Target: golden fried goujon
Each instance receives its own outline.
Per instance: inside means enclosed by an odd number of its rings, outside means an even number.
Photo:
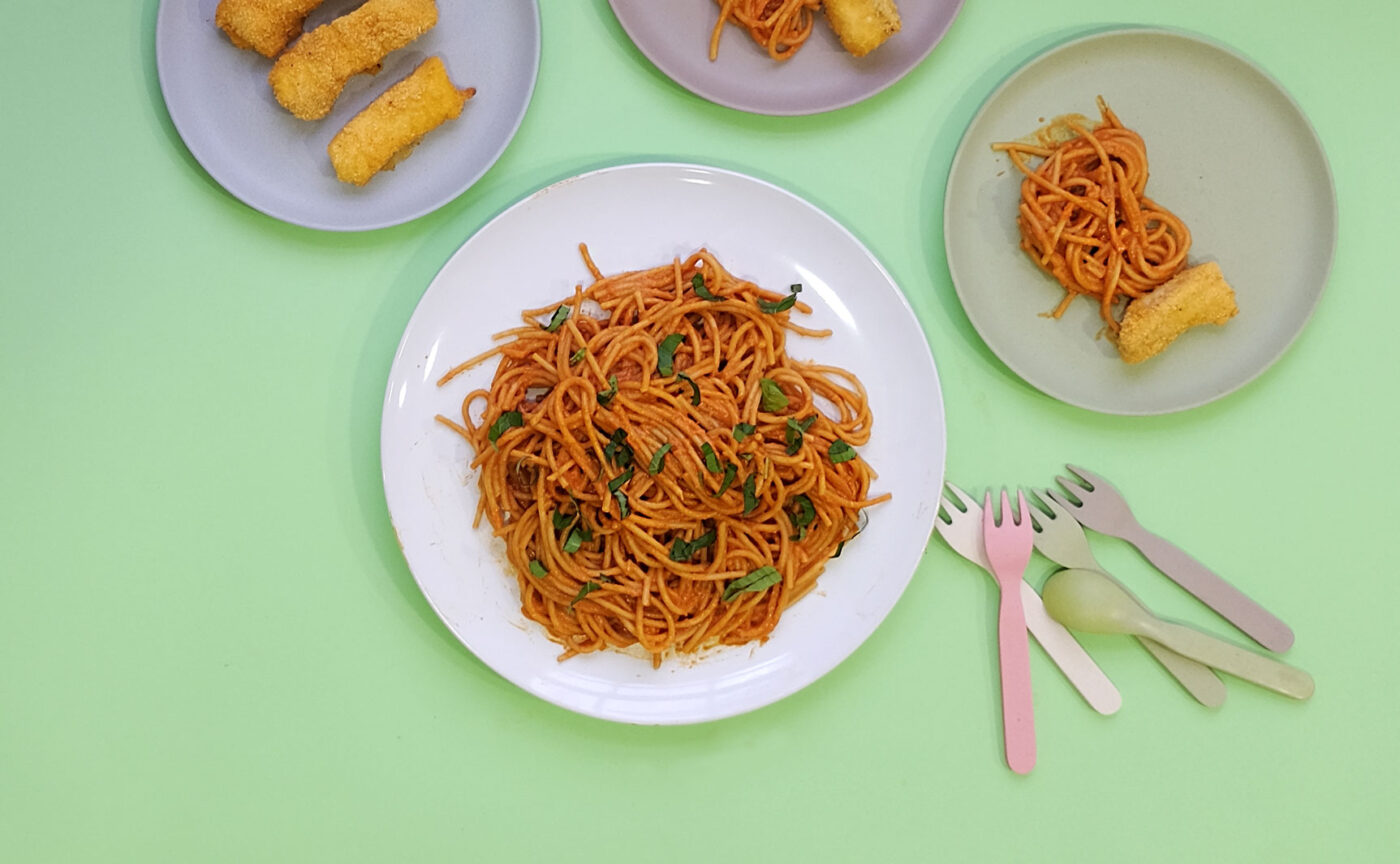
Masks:
[[[308,15],[325,0],[220,0],[215,15],[215,24],[225,32],[232,43],[242,49],[250,49],[270,58],[278,56],[290,41],[301,34],[303,22]]]
[[[1159,353],[1189,328],[1206,323],[1222,325],[1238,313],[1234,293],[1215,262],[1208,262],[1184,270],[1150,293],[1131,301],[1125,309],[1118,335],[1118,346],[1122,360],[1131,364],[1141,362]]]
[[[434,0],[369,0],[355,10],[309,32],[278,58],[269,74],[269,81],[278,102],[295,116],[308,120],[318,119],[328,114],[348,80],[355,75],[377,70],[384,57],[409,43],[436,25],[438,14]]]
[[[828,21],[844,47],[849,53],[857,57],[865,56],[902,28],[902,23],[894,0],[825,0],[823,7]]]
[[[380,170],[390,170],[409,153],[425,135],[448,120],[459,116],[466,101],[475,94],[474,88],[458,89],[452,83],[440,58],[434,55],[425,60],[408,76],[392,86],[346,124],[328,144],[328,152],[338,179],[362,187]]]

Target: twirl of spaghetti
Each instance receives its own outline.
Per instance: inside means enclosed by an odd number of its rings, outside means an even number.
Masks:
[[[1075,136],[1054,147],[1020,142],[993,143],[993,149],[1005,152],[1023,175],[1018,220],[1022,249],[1065,288],[1065,295],[1050,315],[1059,319],[1077,295],[1095,297],[1101,316],[1112,332],[1117,330],[1120,302],[1143,296],[1169,280],[1184,267],[1192,236],[1180,218],[1145,195],[1149,166],[1142,136],[1124,126],[1100,96],[1097,101],[1102,119],[1091,131],[1071,122]],[[1042,161],[1032,170],[1026,157],[1039,157]]]

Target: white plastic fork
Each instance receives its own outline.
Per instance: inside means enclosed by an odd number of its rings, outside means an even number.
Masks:
[[[1088,487],[1063,477],[1055,478],[1065,491],[1078,500],[1078,504],[1051,490],[1048,494],[1075,516],[1076,520],[1090,529],[1122,539],[1134,546],[1160,571],[1264,647],[1277,652],[1287,651],[1294,641],[1294,634],[1289,627],[1250,598],[1171,542],[1149,531],[1140,524],[1121,495],[1107,480],[1079,467],[1067,465]]]
[[[1021,586],[1022,605],[1027,628],[1071,684],[1094,710],[1103,715],[1112,715],[1122,707],[1121,693],[1068,629],[1047,614],[1041,597],[1024,579]],[[935,523],[937,531],[954,551],[991,575],[991,566],[986,556],[982,530],[982,509],[973,496],[948,481],[943,497],[944,504]]]
[[[1045,557],[1062,567],[1092,570],[1109,575],[1096,559],[1083,528],[1064,507],[1048,497],[1042,498],[1032,493],[1032,499],[1044,510],[1030,509],[1035,534],[1034,547]],[[1207,707],[1218,708],[1225,702],[1227,694],[1225,684],[1209,667],[1187,658],[1149,639],[1137,637],[1141,645],[1199,702]]]

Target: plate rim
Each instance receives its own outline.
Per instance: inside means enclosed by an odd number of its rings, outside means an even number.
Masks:
[[[509,132],[479,170],[461,185],[420,207],[392,217],[341,223],[330,223],[289,212],[258,202],[236,183],[231,186],[227,178],[214,170],[209,155],[200,144],[193,143],[186,124],[190,119],[172,108],[168,80],[176,71],[169,66],[173,62],[168,55],[168,29],[175,26],[171,21],[176,13],[173,9],[189,0],[160,0],[153,33],[157,80],[165,112],[186,150],[210,179],[236,200],[255,211],[278,221],[303,228],[334,233],[356,233],[377,230],[407,223],[435,212],[463,195],[494,166],[517,135],[531,104],[538,82],[542,51],[542,28],[539,0],[528,0],[533,40],[528,84],[518,111],[512,120]]]
[[[489,651],[480,651],[469,633],[458,630],[423,581],[425,577],[415,568],[395,514],[390,473],[402,469],[391,465],[389,447],[401,364],[409,361],[406,353],[422,310],[435,284],[487,229],[561,187],[604,175],[651,170],[677,172],[702,171],[763,188],[765,194],[778,196],[803,207],[841,232],[882,276],[901,316],[919,333],[934,397],[930,410],[936,410],[940,425],[937,450],[928,456],[940,484],[946,475],[947,417],[941,382],[929,337],[901,286],[880,260],[847,226],[807,199],[775,183],[742,171],[694,162],[666,161],[641,161],[615,164],[591,169],[550,182],[522,196],[469,234],[432,276],[409,317],[389,365],[380,424],[380,467],[387,514],[405,564],[420,592],[453,639],[496,674],[524,692],[573,713],[614,722],[650,726],[694,725],[738,716],[766,707],[801,691],[833,671],[867,642],[893,611],[913,580],[935,528],[937,506],[916,514],[922,541],[910,546],[907,572],[898,578],[887,606],[851,643],[813,673],[792,676],[773,691],[738,705],[707,705],[703,711],[693,710],[682,715],[634,715],[624,709],[588,707],[566,701],[548,687],[538,687],[502,668]],[[754,642],[733,650],[752,649]]]
[[[1305,330],[1327,290],[1335,260],[1339,231],[1339,208],[1335,176],[1323,142],[1314,124],[1289,90],[1263,66],[1238,49],[1202,33],[1179,27],[1137,25],[1122,27],[1107,27],[1078,32],[1033,54],[1004,76],[982,101],[963,130],[946,174],[942,219],[945,258],[958,302],[983,344],[1021,381],[1058,402],[1091,412],[1115,416],[1164,416],[1201,407],[1233,394],[1259,378],[1286,354]],[[950,214],[954,179],[969,148],[971,132],[1004,94],[1033,66],[1060,53],[1069,52],[1096,41],[1131,36],[1170,37],[1197,44],[1225,55],[1257,73],[1289,106],[1306,131],[1324,169],[1328,193],[1330,229],[1321,279],[1293,332],[1268,359],[1251,372],[1196,399],[1176,402],[1164,407],[1136,409],[1095,404],[1090,400],[1071,396],[1038,381],[1034,375],[1006,357],[1000,347],[990,342],[964,304],[964,281],[959,279],[957,257],[951,253],[953,224]]]
[[[945,38],[959,16],[966,0],[951,0],[953,7],[947,23],[917,55],[913,56],[907,66],[888,79],[871,88],[853,96],[803,107],[787,109],[770,109],[736,99],[723,98],[711,90],[678,73],[673,64],[663,62],[653,48],[637,39],[624,14],[618,12],[618,4],[625,0],[607,0],[611,11],[631,43],[653,66],[671,81],[699,98],[729,109],[762,116],[785,117],[813,116],[839,110],[865,101],[896,85],[920,66]]]

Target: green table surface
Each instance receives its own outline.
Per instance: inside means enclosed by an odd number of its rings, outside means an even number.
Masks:
[[[474,187],[433,214],[394,228],[348,236],[296,228],[254,212],[221,189],[186,151],[164,108],[153,61],[157,3],[6,3],[0,100],[0,666],[0,861],[629,861],[1064,860],[1351,861],[1388,859],[1400,850],[1394,571],[1397,369],[1395,270],[1400,5],[1384,0],[1325,3],[970,0],[941,45],[902,82],[860,105],[818,116],[779,119],[736,112],[696,98],[657,71],[630,43],[604,0],[543,0],[543,59],[532,105],[510,148]],[[1298,641],[1287,658],[1316,676],[1316,697],[1301,704],[1233,680],[1221,711],[1198,707],[1128,639],[1086,636],[1083,641],[1125,695],[1117,716],[1095,715],[1033,645],[1039,765],[1025,778],[1002,762],[993,584],[934,537],[904,597],[873,636],[833,672],[795,695],[743,716],[691,727],[635,727],[585,718],[545,703],[498,677],[456,641],[419,593],[390,529],[380,477],[379,420],[389,360],[419,296],[450,253],[497,212],[543,185],[600,166],[658,158],[742,169],[791,189],[836,216],[877,254],[907,294],[937,357],[947,411],[947,477],[965,486],[1049,482],[1067,461],[1093,466],[1131,493],[1145,522],[1186,547],[1294,626]],[[997,81],[1044,48],[1094,27],[1165,24],[1206,34],[1249,56],[1283,83],[1317,127],[1335,173],[1341,230],[1329,286],[1310,324],[1280,362],[1242,390],[1207,406],[1159,418],[1108,417],[1060,404],[1022,383],[981,342],[962,312],[945,266],[941,222],[946,170],[963,129]],[[1212,627],[1207,614],[1121,543],[1102,541],[1100,556],[1162,611]]]

